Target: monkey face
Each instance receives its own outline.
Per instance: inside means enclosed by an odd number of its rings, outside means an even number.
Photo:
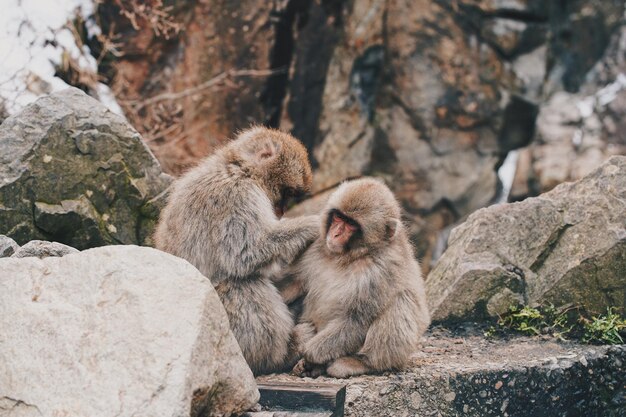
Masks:
[[[382,181],[370,178],[363,178],[344,182],[338,188],[329,198],[324,212],[326,221],[322,234],[326,236],[326,247],[331,254],[339,254],[348,255],[348,259],[355,259],[387,248],[395,238],[402,225],[400,221],[400,207],[392,192]],[[336,223],[335,217],[343,220],[342,224]],[[351,228],[343,225],[351,225]]]
[[[326,244],[328,249],[333,253],[342,253],[346,251],[351,240],[360,230],[360,226],[353,220],[338,211],[332,211],[329,215],[327,232],[326,237]]]
[[[307,194],[302,188],[293,188],[289,186],[283,186],[281,190],[279,200],[275,202],[274,209],[275,213],[278,218],[282,217],[285,211],[292,207],[306,198]]]
[[[238,138],[235,145],[242,158],[237,158],[247,167],[245,168],[256,175],[271,201],[276,215],[280,218],[287,208],[302,195],[309,191],[312,185],[312,175],[307,150],[298,140],[286,133],[261,127],[256,127],[247,131]]]
[[[306,151],[299,143],[290,147],[283,144],[282,151],[271,164],[268,170],[268,185],[276,190],[273,196],[273,201],[277,216],[281,217],[284,212],[292,206],[303,200],[307,192],[310,191],[312,184],[312,177]]]

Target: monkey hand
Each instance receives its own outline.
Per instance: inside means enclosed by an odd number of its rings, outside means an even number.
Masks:
[[[323,365],[357,350],[363,345],[367,331],[367,327],[355,320],[348,318],[338,318],[332,320],[312,338],[308,341],[304,343],[304,348],[302,352],[304,359],[308,362]]]
[[[301,378],[306,371],[307,364],[304,358],[301,358],[292,369],[292,373],[297,376],[301,376]]]

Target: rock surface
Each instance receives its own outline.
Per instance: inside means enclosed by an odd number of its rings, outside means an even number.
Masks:
[[[133,128],[121,117],[110,112],[102,105],[79,90],[73,88],[40,99],[28,106],[20,113],[6,119],[0,127],[0,231],[22,244],[34,239],[57,241],[79,249],[116,243],[131,244],[148,244],[166,188],[171,181],[170,177],[162,173],[159,164]]]
[[[417,416],[516,416],[521,417],[552,416],[622,416],[626,406],[626,346],[590,346],[569,342],[561,343],[535,338],[515,337],[505,340],[487,340],[471,327],[461,332],[436,327],[428,333],[410,368],[406,371],[375,376],[363,376],[342,380],[322,377],[314,381],[347,383],[345,416],[352,417],[389,416],[400,417]],[[276,381],[303,382],[298,378],[286,374],[257,378],[261,381]]]
[[[426,284],[430,310],[434,321],[461,318],[492,316],[504,313],[511,304],[535,304],[551,303],[558,307],[571,303],[583,306],[591,313],[602,313],[610,306],[626,309],[626,156],[615,156],[580,181],[560,185],[550,192],[518,203],[495,205],[472,214],[467,221],[452,231],[448,248],[428,277]]]
[[[252,375],[230,330],[226,314],[210,282],[186,261],[153,249],[130,246],[108,246],[58,258],[2,258],[0,264],[0,411],[9,410],[7,415],[80,416],[221,416],[246,410],[258,401],[258,392]]]
[[[271,82],[288,78],[283,64],[273,64],[272,43],[280,28],[284,10],[273,14],[274,7],[279,8],[288,2],[274,3],[254,0],[209,2],[185,0],[166,4],[166,13],[153,15],[155,21],[148,22],[131,6],[126,8],[140,24],[122,18],[125,14],[120,9],[121,2],[106,0],[97,4],[97,19],[104,33],[117,33],[117,45],[122,50],[130,52],[117,56],[101,70],[107,78],[129,120],[147,140],[167,172],[180,173],[232,136],[236,130],[246,128],[253,122],[262,123],[272,118],[277,111],[275,101],[283,99],[284,89]],[[178,33],[155,31],[153,23],[164,15],[172,18],[173,23],[183,29]],[[223,77],[227,71],[252,70],[247,76]],[[187,91],[173,100],[167,98],[169,92]],[[201,87],[206,83],[211,84],[215,77],[222,77],[220,82],[213,82],[215,88]],[[270,71],[263,70],[282,66],[282,71],[272,76]]]
[[[69,246],[61,244],[57,242],[50,242],[37,240],[33,240],[18,248],[11,257],[15,258],[34,257],[40,258],[40,259],[48,257],[61,257],[70,254],[79,252],[78,250]]]
[[[523,155],[518,160],[516,175],[510,199],[514,201],[546,192],[563,182],[579,180],[613,155],[626,155],[626,139],[621,124],[626,114],[626,75],[622,75],[615,83],[606,87],[591,95],[573,94],[565,92],[556,93],[542,106],[537,122],[537,138],[529,147],[522,150]]]
[[[622,25],[612,36],[602,57],[583,78],[577,77],[581,82],[578,89],[563,91],[552,91],[542,104],[537,120],[535,140],[522,153],[518,161],[517,170],[509,201],[521,200],[529,196],[535,196],[550,190],[562,182],[578,180],[587,174],[611,156],[626,154],[626,137],[623,121],[626,115],[626,26]],[[578,24],[583,24],[584,19],[581,14]],[[593,36],[605,36],[598,33]],[[612,2],[605,2],[605,6]],[[613,19],[607,15],[606,19]]]
[[[608,68],[608,59],[615,61],[598,85],[611,83],[626,69],[622,36],[624,4],[621,0],[562,1],[516,0],[427,0],[390,2],[381,0],[330,1],[290,0],[269,3],[255,0],[236,3],[180,1],[167,14],[185,30],[169,37],[155,32],[151,24],[134,25],[118,17],[120,1],[108,0],[99,3],[97,14],[105,32],[119,31],[118,50],[128,52],[103,69],[130,120],[142,132],[168,171],[177,173],[229,139],[233,131],[257,122],[290,131],[304,142],[316,162],[315,193],[320,193],[353,176],[370,175],[384,177],[402,202],[416,251],[426,271],[439,252],[440,232],[497,199],[500,185],[495,171],[510,150],[525,146],[533,140],[537,115],[551,95],[562,90],[577,95],[596,64]],[[589,150],[580,149],[582,171],[612,154],[605,145],[585,140]],[[272,75],[255,70],[244,76],[221,76],[241,69],[274,70]],[[514,193],[521,199],[533,192],[516,189]],[[570,150],[569,143],[546,151]],[[525,185],[533,179],[527,176],[517,182]],[[555,154],[556,163],[570,163]],[[556,110],[550,104],[542,114]]]
[[[12,239],[4,235],[0,235],[0,258],[12,256],[19,248],[19,245]]]

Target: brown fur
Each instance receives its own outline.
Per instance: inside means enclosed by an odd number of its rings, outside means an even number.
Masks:
[[[307,251],[295,267],[296,279],[304,280],[308,292],[304,301],[304,309],[300,322],[294,330],[304,362],[300,362],[294,369],[295,373],[315,376],[317,365],[325,365],[328,375],[341,378],[353,375],[403,367],[418,344],[419,339],[429,325],[430,320],[421,273],[400,218],[400,208],[392,193],[382,182],[372,179],[363,179],[343,183],[330,198],[322,217],[321,236]],[[361,233],[354,236],[343,253],[332,253],[326,243],[330,213],[336,209],[360,225]]]
[[[308,191],[311,186],[311,170],[305,148],[293,137],[285,133],[260,127],[255,127],[241,133],[236,139],[206,159],[179,179],[175,184],[167,205],[163,211],[155,235],[156,247],[185,259],[194,265],[215,285],[228,315],[231,327],[245,357],[255,374],[276,371],[285,366],[293,320],[279,293],[269,278],[276,265],[289,265],[319,234],[319,217],[315,216],[278,220],[273,207],[283,204],[285,190]]]

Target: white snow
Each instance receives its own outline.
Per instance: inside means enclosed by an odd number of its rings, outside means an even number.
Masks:
[[[595,106],[596,101],[595,96],[588,96],[575,103],[579,111],[582,118],[590,117],[593,113]]]
[[[609,84],[596,93],[597,100],[600,106],[605,106],[614,100],[619,92],[625,88],[626,88],[626,74],[620,73],[617,78],[613,83]]]
[[[512,186],[514,179],[517,167],[517,163],[519,156],[519,150],[511,150],[507,155],[503,163],[498,170],[497,174],[502,184],[502,189],[499,197],[497,203],[506,203],[508,199]]]
[[[10,115],[14,113],[43,94],[68,88],[67,84],[54,75],[54,65],[59,63],[64,50],[77,61],[80,67],[96,72],[96,62],[85,46],[82,50],[76,44],[70,30],[63,26],[74,17],[77,11],[85,18],[93,14],[94,6],[93,0],[2,0],[3,12],[0,16],[0,98]],[[102,84],[98,86],[100,99],[113,111],[122,115],[122,110],[114,99],[112,94],[106,85]],[[99,29],[93,20],[87,19],[87,26],[90,33],[96,33]]]
[[[594,110],[600,110],[612,102],[620,91],[626,89],[626,74],[620,72],[615,81],[605,86],[597,92],[578,101],[576,104],[583,118],[589,117],[593,114]]]

